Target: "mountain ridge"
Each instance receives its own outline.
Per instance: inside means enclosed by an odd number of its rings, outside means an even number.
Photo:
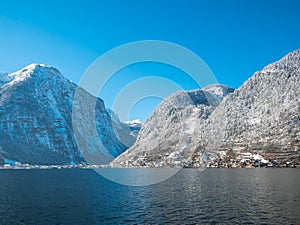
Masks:
[[[76,138],[87,141],[89,134],[83,134],[79,137],[75,137],[72,125],[72,116],[73,98],[76,90],[78,87],[86,102],[82,102],[82,107],[88,107],[88,103],[92,101],[96,101],[96,116],[95,121],[99,137],[106,151],[108,148],[111,155],[116,156],[127,149],[114,129],[112,120],[105,108],[103,100],[93,96],[66,78],[54,67],[41,64],[31,64],[16,72],[8,74],[6,74],[6,79],[0,79],[4,81],[0,87],[0,158],[9,160],[18,161],[22,163],[37,164],[70,164],[87,163],[77,145]],[[89,150],[96,160],[92,163],[98,163],[97,157],[103,146],[89,146]]]
[[[99,164],[98,151],[104,147],[112,156],[117,157],[110,165],[115,166],[169,166],[179,161],[190,160],[196,155],[203,153],[215,154],[219,151],[243,152],[247,151],[256,152],[266,157],[276,159],[287,158],[300,161],[300,61],[300,49],[286,55],[279,60],[266,66],[261,70],[256,72],[236,90],[221,84],[211,85],[200,90],[182,91],[175,93],[164,100],[142,126],[139,133],[140,124],[121,123],[113,112],[105,108],[103,100],[95,97],[82,89],[81,94],[87,103],[96,100],[96,116],[95,121],[99,137],[103,146],[92,145],[83,133],[78,132],[80,138],[90,150],[93,159],[92,164]],[[63,76],[56,68],[42,64],[31,64],[13,73],[0,72],[0,163],[11,160],[34,164],[70,164],[87,163],[78,148],[72,126],[72,101],[76,88],[81,88]]]
[[[176,148],[171,149],[166,156],[163,150],[158,150],[163,146],[157,145],[154,138],[147,139],[147,135],[143,136],[139,136],[135,144],[125,152],[116,158],[111,164],[113,167],[132,166],[165,166],[169,156],[172,156],[169,166],[174,165],[174,162],[181,162],[185,160],[193,160],[191,157],[204,154],[202,153],[216,154],[220,151],[243,152],[250,151],[259,153],[267,158],[282,159],[300,160],[300,104],[299,100],[300,92],[300,50],[296,50],[288,54],[279,60],[266,66],[261,70],[254,73],[243,85],[233,92],[228,94],[201,120],[197,119],[190,130],[185,126],[177,127],[180,131],[175,131],[178,137],[188,131],[191,137],[185,136],[187,140],[181,140],[176,143]],[[185,124],[187,120],[204,115],[202,111],[197,111],[197,107],[192,107],[193,116],[188,118],[182,117],[176,122]],[[148,154],[143,153],[145,145],[152,146],[158,146],[156,150],[149,150]],[[163,112],[160,114],[155,111],[150,118],[156,117],[159,118],[164,117]],[[174,121],[170,121],[163,126],[167,128],[174,126]],[[164,121],[157,121],[158,125],[152,124],[154,130],[161,125],[159,123],[164,124]],[[142,127],[140,135],[145,128]],[[186,152],[188,157],[183,157]],[[143,126],[147,126],[148,120]],[[166,147],[169,143],[164,143]],[[164,139],[167,142],[171,140]],[[172,140],[170,144],[173,145]]]

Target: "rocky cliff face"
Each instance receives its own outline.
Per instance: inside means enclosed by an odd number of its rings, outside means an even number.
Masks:
[[[39,164],[72,164],[86,162],[78,148],[72,126],[72,107],[73,97],[77,86],[61,75],[59,71],[55,68],[42,65],[32,64],[19,71],[9,74],[2,73],[0,77],[0,156],[0,162],[6,159],[18,161],[22,163]],[[96,116],[95,120],[99,137],[106,149],[108,149],[113,156],[117,156],[121,153],[126,150],[127,146],[120,141],[119,136],[114,130],[111,118],[105,109],[104,102],[100,99],[96,99]],[[92,101],[96,98],[82,90],[86,102]],[[102,150],[100,146],[93,146],[91,150],[91,154],[95,154]],[[81,139],[88,141],[89,138],[88,134],[82,134]],[[121,122],[119,126],[122,131]],[[98,163],[96,159],[94,163]]]
[[[112,162],[112,166],[126,165],[130,166],[147,165],[152,166],[152,164],[166,166],[173,163],[173,161],[180,160],[189,156],[193,152],[189,152],[187,147],[190,146],[195,129],[198,129],[198,124],[207,119],[212,112],[225,96],[234,91],[233,89],[222,85],[212,85],[202,90],[198,90],[185,92],[182,91],[174,94],[163,101],[155,110],[149,119],[145,122],[140,131],[136,142],[132,147]]]
[[[194,156],[206,152],[214,154],[221,150],[230,151],[244,151],[257,152],[269,159],[288,159],[300,161],[300,62],[300,49],[287,55],[280,60],[267,66],[262,70],[257,72],[238,89],[227,96],[232,90],[223,86],[215,86],[192,92],[178,93],[168,98],[159,106],[143,126],[136,142],[131,148],[113,161],[111,166],[137,166],[141,165],[152,166],[166,166],[168,162],[172,165]]]

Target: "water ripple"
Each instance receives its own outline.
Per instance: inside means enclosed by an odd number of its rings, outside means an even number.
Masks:
[[[300,169],[209,169],[201,173],[193,169],[184,169],[170,179],[162,183],[150,186],[140,187],[129,187],[113,183],[99,176],[91,170],[4,170],[0,171],[0,210],[1,214],[0,224],[242,224],[299,224],[300,218]]]

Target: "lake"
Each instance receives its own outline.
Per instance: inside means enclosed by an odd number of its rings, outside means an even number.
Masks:
[[[76,169],[46,170],[0,170],[0,224],[221,224],[245,223],[250,224],[300,224],[300,169],[274,169],[261,168],[259,169],[210,169],[200,172],[196,169],[184,169],[166,181],[154,185],[139,187],[125,186],[108,181],[93,170]]]

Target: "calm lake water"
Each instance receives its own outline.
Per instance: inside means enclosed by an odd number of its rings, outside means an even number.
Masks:
[[[0,224],[147,224],[233,224],[237,223],[258,224],[300,224],[300,169],[270,169],[208,169],[203,172],[193,169],[184,169],[166,181],[155,185],[140,187],[125,186],[106,180],[92,170],[73,169],[67,170],[0,170]]]

